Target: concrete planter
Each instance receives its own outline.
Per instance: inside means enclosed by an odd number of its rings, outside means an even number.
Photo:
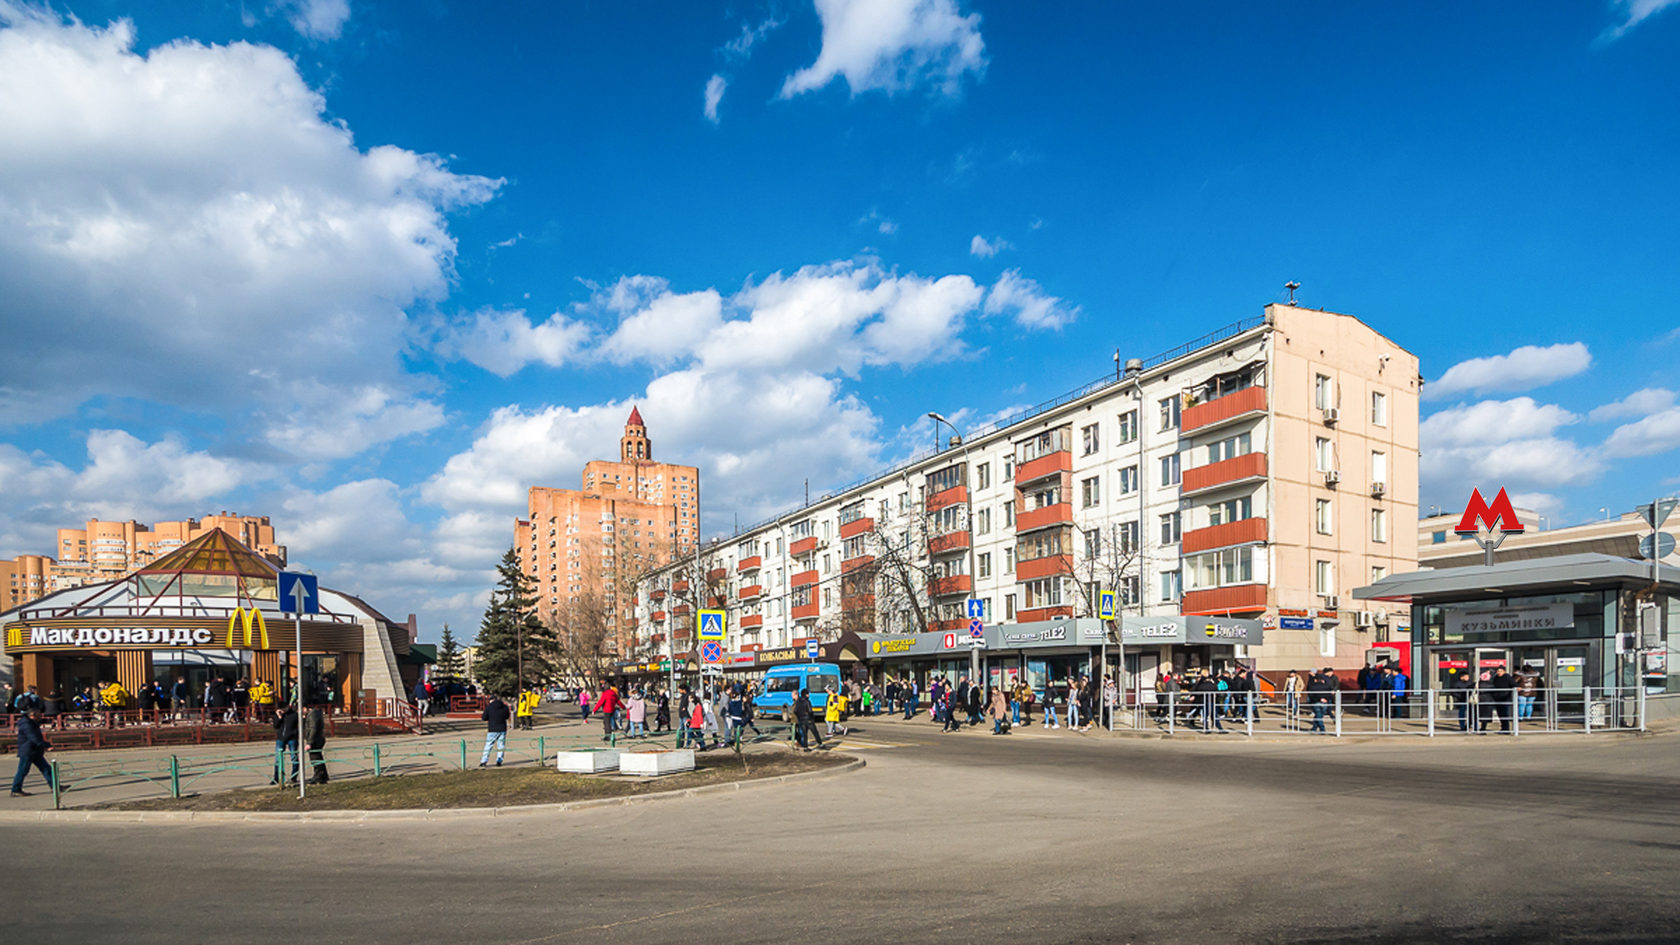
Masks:
[[[693,770],[695,766],[695,752],[691,748],[653,751],[626,751],[619,757],[619,772],[624,775],[659,776]]]
[[[557,752],[557,771],[569,773],[592,774],[619,768],[621,751],[613,748],[591,748]]]

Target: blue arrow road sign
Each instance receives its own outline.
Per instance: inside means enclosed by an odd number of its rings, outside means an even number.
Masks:
[[[311,574],[292,572],[280,572],[278,576],[278,596],[281,609],[286,612],[306,614],[319,614],[319,603],[317,577]]]
[[[820,654],[820,643],[816,638],[807,640],[807,654],[810,659],[817,659]]]
[[[983,600],[975,598],[967,599],[967,617],[972,618],[983,619],[985,615],[984,612],[984,604]]]

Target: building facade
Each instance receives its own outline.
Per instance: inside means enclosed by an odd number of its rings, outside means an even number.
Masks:
[[[1419,372],[1416,357],[1350,315],[1272,304],[1260,318],[1239,322],[1152,359],[1126,361],[1124,369],[1022,415],[954,439],[951,445],[756,526],[648,576],[637,587],[637,617],[650,629],[643,656],[691,648],[694,603],[726,608],[730,614],[730,650],[778,649],[853,632],[909,633],[959,630],[967,626],[966,601],[979,600],[987,626],[1098,616],[1101,591],[1115,591],[1118,614],[1253,618],[1266,626],[1265,642],[1253,652],[1262,669],[1360,665],[1367,644],[1404,630],[1406,607],[1356,608],[1343,590],[1415,567]],[[1172,655],[1164,649],[1139,661],[1144,675]]]
[[[40,598],[54,589],[55,563],[51,557],[25,554],[11,560],[0,560],[0,613]]]
[[[118,578],[218,528],[283,568],[286,562],[286,548],[275,541],[274,529],[268,516],[245,516],[224,511],[201,518],[145,524],[134,521],[110,521],[90,519],[82,529],[58,529],[53,589],[59,589]]]
[[[1640,558],[1640,542],[1651,534],[1651,527],[1638,512],[1629,512],[1600,520],[1559,528],[1545,529],[1539,515],[1529,510],[1513,509],[1525,531],[1506,535],[1497,549],[1496,561],[1512,561],[1580,554],[1606,554],[1624,558]],[[1426,516],[1418,522],[1418,563],[1420,567],[1438,569],[1482,564],[1484,560],[1482,549],[1469,536],[1459,536],[1455,531],[1461,513]],[[1672,536],[1680,520],[1671,518],[1662,530]],[[1676,564],[1672,555],[1663,560],[1664,567]]]
[[[522,570],[535,581],[539,614],[560,624],[575,646],[582,635],[585,646],[599,646],[602,657],[630,653],[638,643],[633,587],[637,575],[692,551],[698,532],[698,468],[654,461],[652,443],[638,408],[633,408],[625,426],[618,460],[592,460],[584,466],[581,490],[532,486],[528,495],[528,518],[516,521],[515,548]]]

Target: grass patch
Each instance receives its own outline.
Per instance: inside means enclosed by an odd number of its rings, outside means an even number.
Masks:
[[[732,753],[699,753],[694,771],[657,778],[576,775],[528,766],[363,778],[309,787],[307,797],[299,801],[295,787],[248,789],[178,798],[160,798],[99,805],[102,809],[140,810],[249,811],[369,810],[499,807],[552,803],[643,794],[818,770],[847,763],[852,757],[825,753],[802,754],[779,749],[747,754],[747,767]]]

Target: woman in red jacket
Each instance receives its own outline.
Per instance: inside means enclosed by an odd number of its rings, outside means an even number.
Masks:
[[[603,741],[610,741],[615,729],[615,721],[617,710],[621,707],[622,702],[615,687],[604,684],[594,706],[594,711],[601,716],[603,727]]]

